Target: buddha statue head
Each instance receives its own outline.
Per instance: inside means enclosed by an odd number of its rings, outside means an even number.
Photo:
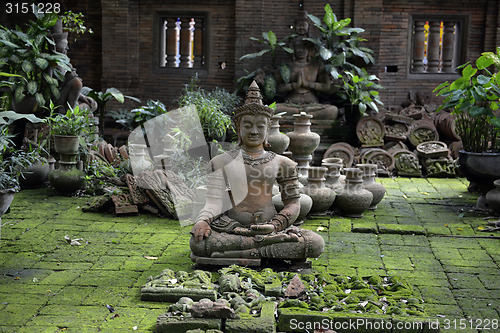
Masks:
[[[270,120],[275,110],[267,106],[263,105],[260,90],[256,82],[254,80],[249,88],[244,105],[236,108],[235,107],[233,120],[238,134],[238,145],[253,146],[260,144],[267,145],[267,135],[271,124]]]
[[[296,18],[294,20],[294,27],[296,34],[302,37],[309,37],[309,21],[306,10],[301,10],[298,14]]]

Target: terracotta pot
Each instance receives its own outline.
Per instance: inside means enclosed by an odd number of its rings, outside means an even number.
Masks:
[[[474,153],[461,150],[459,153],[459,164],[461,169],[468,180],[476,184],[481,192],[485,193],[494,188],[493,182],[498,179],[500,179],[500,153]]]
[[[498,179],[494,181],[494,185],[496,188],[489,191],[486,195],[486,202],[489,208],[495,212],[495,213],[500,214],[500,179]]]
[[[267,141],[270,145],[270,147],[266,149],[274,152],[278,154],[283,154],[287,149],[290,143],[290,139],[287,135],[280,132],[280,128],[279,121],[282,117],[278,115],[276,115],[271,118],[271,128],[267,137]]]
[[[346,183],[343,192],[338,195],[334,205],[338,208],[343,216],[359,218],[363,216],[363,212],[370,206],[373,200],[373,196],[371,192],[363,188],[362,171],[358,168],[347,168],[343,170],[346,172]]]
[[[330,207],[333,203],[335,199],[336,195],[335,191],[325,186],[325,175],[328,170],[326,167],[310,167],[309,171],[307,184],[301,189],[301,192],[311,197],[313,202],[310,213],[315,214],[324,214]]]
[[[14,189],[2,189],[4,190],[0,190],[0,218],[8,209],[13,199],[16,192]]]
[[[362,170],[363,188],[371,192],[373,196],[372,202],[368,209],[374,210],[377,208],[377,204],[382,200],[385,195],[386,191],[385,187],[383,185],[376,182],[375,181],[377,166],[376,164],[357,164],[356,167]]]

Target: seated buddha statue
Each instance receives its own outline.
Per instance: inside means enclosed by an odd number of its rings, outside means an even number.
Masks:
[[[235,109],[233,119],[237,130],[240,148],[214,157],[209,164],[209,178],[207,186],[206,204],[200,212],[192,229],[190,244],[192,253],[191,258],[194,262],[208,264],[227,264],[230,260],[220,261],[221,258],[238,260],[243,259],[256,259],[260,264],[260,259],[265,258],[303,261],[307,258],[316,258],[324,251],[324,241],[321,236],[311,231],[297,228],[293,224],[299,213],[299,185],[296,164],[288,158],[265,150],[266,140],[274,110],[262,104],[262,98],[255,80],[249,88],[245,104]],[[274,183],[278,182],[284,207],[278,212],[272,202],[272,190]],[[231,198],[229,207],[224,208],[223,198],[228,192]],[[239,196],[239,200],[234,199]]]
[[[308,23],[305,11],[302,12],[294,22],[297,35],[292,41],[293,52],[293,62],[288,65],[290,72],[289,78],[285,79],[280,73],[277,79],[277,92],[285,97],[285,103],[277,104],[277,113],[286,112],[289,116],[303,112],[313,115],[314,119],[333,120],[337,119],[338,109],[336,106],[329,104],[323,104],[319,103],[317,94],[322,93],[327,95],[330,94],[332,89],[330,75],[326,70],[324,65],[320,60],[313,57],[315,53],[315,48],[313,44],[305,38],[308,36]]]
[[[75,68],[69,63],[70,70],[67,70],[59,68],[64,74],[64,82],[62,82],[59,91],[60,95],[55,104],[60,106],[58,110],[59,113],[65,113],[69,107],[74,107],[78,104],[81,108],[85,108],[94,111],[97,109],[97,104],[95,100],[81,93],[83,85],[82,80],[78,75]],[[62,25],[56,24],[53,29],[52,33],[55,43],[55,50],[60,53],[67,54],[68,48],[68,33],[62,31]]]

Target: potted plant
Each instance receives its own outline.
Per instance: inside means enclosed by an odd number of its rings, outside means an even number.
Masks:
[[[59,168],[50,172],[49,177],[50,184],[58,191],[64,193],[72,193],[82,188],[85,182],[85,175],[83,171],[76,168],[80,143],[86,144],[81,136],[90,133],[91,121],[88,114],[91,112],[86,109],[80,109],[78,105],[73,108],[69,107],[66,114],[51,115],[46,121],[48,122],[54,137],[54,149],[60,155]]]
[[[475,68],[469,63],[460,66],[461,76],[451,83],[445,82],[439,85],[434,91],[439,96],[443,96],[444,100],[437,110],[449,109],[455,117],[456,130],[462,141],[463,149],[460,153],[459,158],[460,167],[470,181],[476,183],[483,192],[493,188],[493,180],[500,178],[500,136],[500,122],[499,111],[500,89],[500,47],[496,48],[496,53],[490,52],[483,53],[475,62]]]
[[[351,113],[353,113],[353,108],[358,108],[360,114],[365,115],[367,110],[370,109],[374,112],[378,112],[378,108],[377,104],[382,105],[383,104],[379,97],[379,93],[377,89],[381,89],[383,87],[375,82],[379,80],[376,75],[368,75],[365,69],[360,69],[360,76],[350,71],[344,71],[342,90],[338,93],[347,101],[348,101],[351,107]]]
[[[23,31],[18,27],[12,30],[0,25],[0,70],[8,74],[8,79],[1,83],[10,87],[12,94],[12,103],[15,111],[22,113],[34,113],[38,107],[43,106],[50,100],[57,100],[60,95],[58,87],[60,82],[64,82],[64,75],[60,70],[71,71],[69,58],[64,54],[53,51],[54,42],[50,34],[50,28],[54,26],[58,18],[56,14],[40,14],[36,12],[37,21],[30,21],[27,30]]]
[[[32,115],[25,115],[19,114],[13,111],[0,111],[0,217],[6,212],[15,194],[19,189],[19,178],[22,174],[23,169],[31,164],[32,160],[29,159],[24,152],[15,150],[12,140],[13,135],[9,134],[9,130],[8,126],[14,121],[18,119],[25,118],[33,122],[41,122],[42,120]]]

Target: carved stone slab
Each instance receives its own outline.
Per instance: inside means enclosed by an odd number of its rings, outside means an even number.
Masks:
[[[433,158],[446,157],[450,155],[450,152],[445,142],[437,141],[430,141],[428,142],[424,142],[419,144],[416,148],[419,155],[423,158]]]
[[[351,167],[354,159],[354,148],[348,144],[344,142],[339,142],[331,145],[325,152],[323,156],[323,159],[332,157],[341,158],[343,162],[343,167]]]
[[[416,154],[406,149],[400,149],[396,149],[391,152],[395,160],[395,166],[398,176],[417,177],[422,177],[421,167],[422,168],[419,162],[418,158]]]
[[[384,123],[376,117],[371,116],[367,116],[360,119],[357,124],[356,128],[356,132],[357,136],[363,147],[379,147],[384,145],[385,128]]]
[[[410,143],[416,148],[420,143],[431,141],[435,141],[439,140],[439,136],[437,131],[432,122],[426,121],[419,121],[414,123],[414,124],[410,130],[409,139]]]

